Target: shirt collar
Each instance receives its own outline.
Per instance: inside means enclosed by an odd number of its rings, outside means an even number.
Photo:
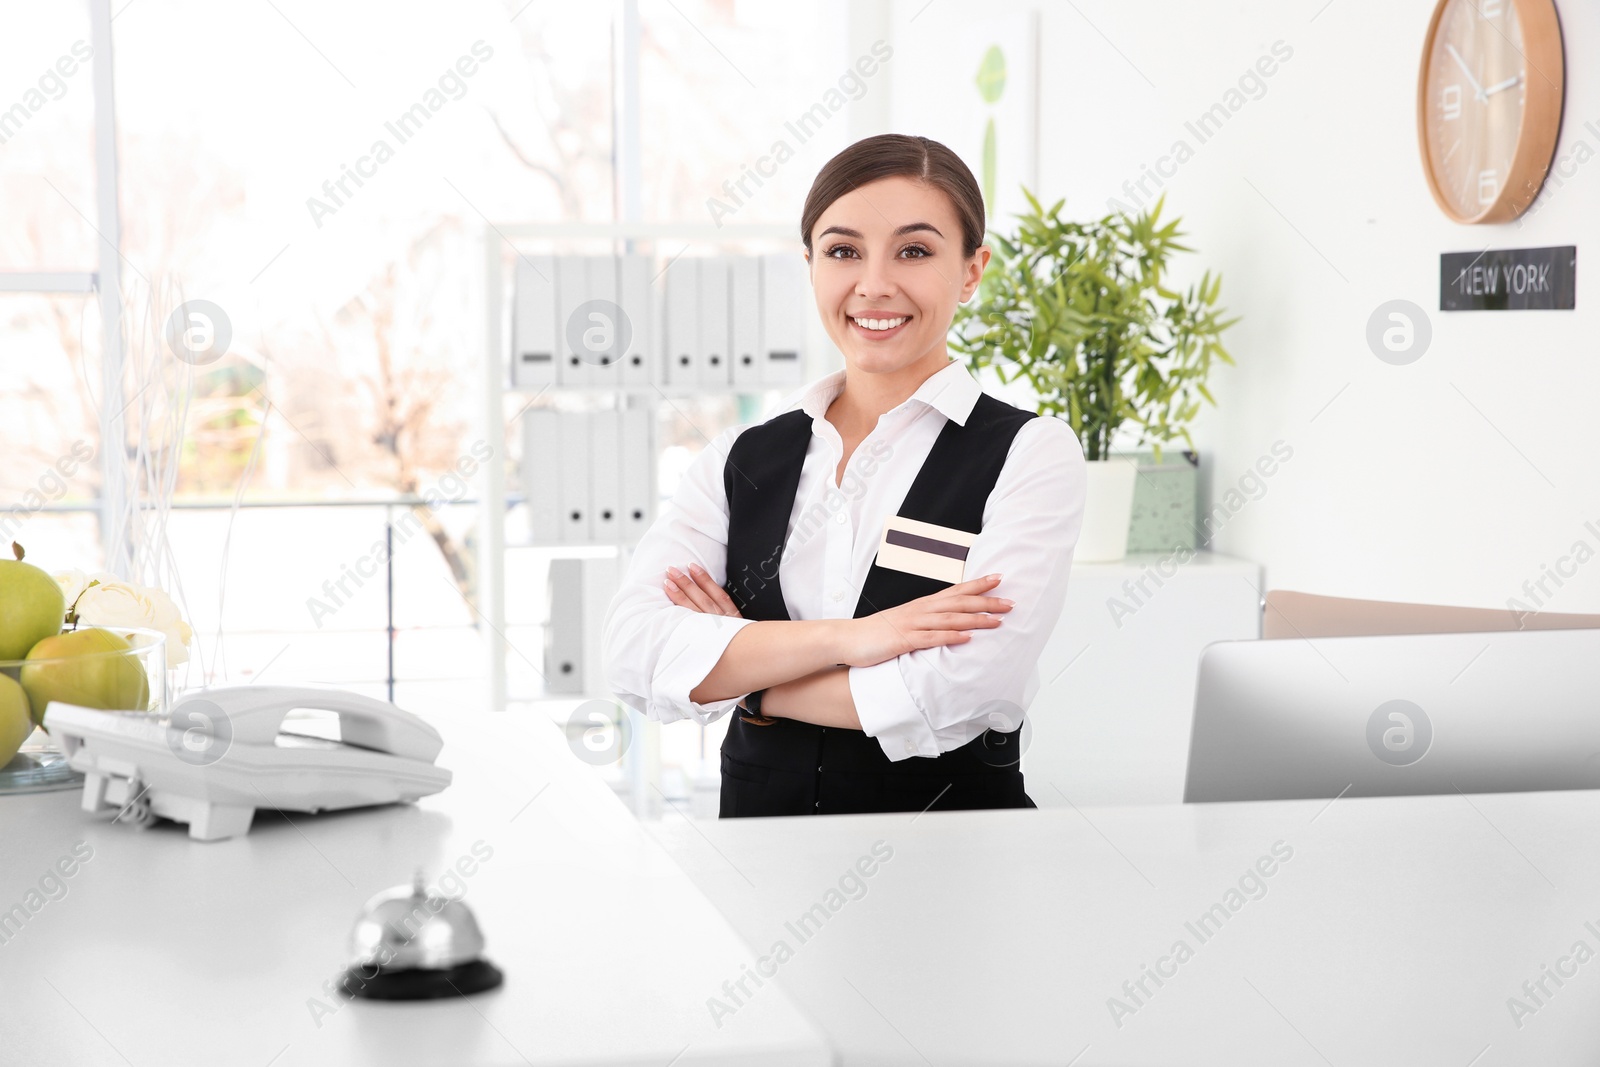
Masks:
[[[936,409],[948,419],[964,426],[982,390],[963,361],[953,360],[925,380],[907,400],[890,411],[898,411],[914,402]],[[797,400],[783,405],[785,411],[797,405],[815,420],[823,420],[829,406],[842,390],[845,382],[846,372],[840,369],[803,388]]]

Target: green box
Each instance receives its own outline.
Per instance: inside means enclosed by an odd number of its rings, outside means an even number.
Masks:
[[[1198,477],[1199,457],[1195,452],[1163,447],[1161,464],[1155,462],[1154,453],[1148,451],[1131,453],[1138,467],[1133,500],[1128,547],[1129,552],[1167,552],[1179,548],[1195,549],[1197,545]]]

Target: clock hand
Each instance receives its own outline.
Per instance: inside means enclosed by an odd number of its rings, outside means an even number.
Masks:
[[[1473,88],[1477,99],[1481,101],[1486,101],[1486,95],[1483,88],[1453,45],[1446,44],[1446,49],[1462,69]]]
[[[1491,96],[1505,89],[1515,86],[1521,82],[1522,78],[1520,74],[1511,78],[1505,80],[1484,90],[1485,96]]]

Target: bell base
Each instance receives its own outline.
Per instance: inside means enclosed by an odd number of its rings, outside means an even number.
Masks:
[[[347,969],[339,979],[338,988],[349,997],[382,1000],[419,1000],[448,998],[485,991],[498,987],[503,981],[503,973],[488,961],[480,959],[449,968],[421,968],[377,969],[376,975],[356,964]]]

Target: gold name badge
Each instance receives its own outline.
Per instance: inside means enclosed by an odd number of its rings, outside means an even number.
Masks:
[[[954,584],[963,581],[967,553],[978,534],[895,515],[886,520],[877,556],[879,566]]]

